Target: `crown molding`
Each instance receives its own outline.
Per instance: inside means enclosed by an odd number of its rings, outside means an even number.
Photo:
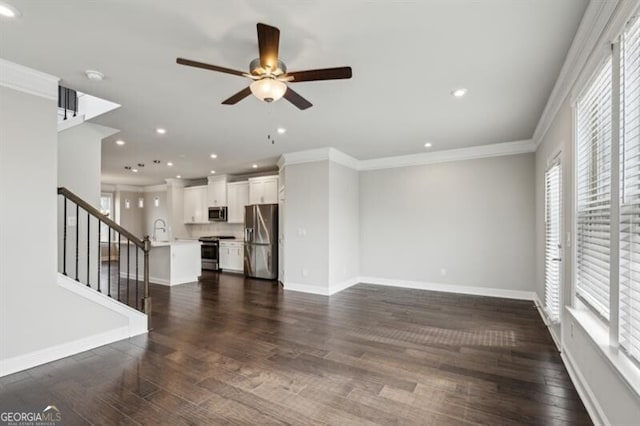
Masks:
[[[26,93],[48,99],[57,101],[58,97],[58,88],[59,78],[15,63],[0,58],[0,86],[9,88]]]
[[[334,148],[329,148],[328,157],[329,155],[329,160],[333,162],[355,170],[359,170],[360,168],[361,162],[355,158],[348,155]]]
[[[277,164],[279,168],[290,165],[321,161],[329,160],[329,148],[318,148],[320,149],[315,149],[283,154],[278,161]]]
[[[404,167],[458,161],[513,155],[527,153],[531,153],[535,151],[535,145],[532,140],[525,140],[523,141],[509,142],[465,148],[464,148],[408,155],[365,160],[359,162],[359,170],[371,170]]]
[[[159,185],[146,186],[143,188],[145,193],[158,192],[163,192],[167,190],[168,185],[166,184],[157,184]]]
[[[640,0],[611,0],[605,1],[591,0],[588,5],[565,60],[557,80],[534,132],[533,139],[537,148],[544,138],[563,103],[573,92],[577,85],[578,81],[583,80],[593,67],[594,62],[598,62],[600,57],[599,52],[606,47],[607,42],[613,41],[623,28],[626,22],[638,7]]]
[[[171,187],[183,187],[185,186],[185,182],[181,179],[173,178],[166,178],[165,181],[167,185],[167,189]]]
[[[535,152],[536,146],[532,140],[523,140],[464,148],[408,155],[387,157],[365,160],[358,160],[334,148],[324,148],[283,154],[277,163],[280,168],[290,165],[321,161],[331,161],[345,166],[355,170],[371,170],[412,166],[457,161],[522,154]]]
[[[129,192],[133,192],[140,193],[144,192],[144,187],[131,185],[121,184],[116,184],[115,187],[116,191],[120,192],[124,191]]]

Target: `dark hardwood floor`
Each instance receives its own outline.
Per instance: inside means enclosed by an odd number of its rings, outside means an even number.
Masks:
[[[207,273],[200,282],[173,287],[153,286],[152,333],[108,345],[0,379],[0,411],[41,410],[48,405],[57,405],[65,424],[209,425],[214,424],[409,424],[432,425],[473,424],[508,425],[521,424],[558,425],[591,423],[546,328],[531,302],[449,294],[360,284],[329,298],[285,291],[273,283],[224,274]]]

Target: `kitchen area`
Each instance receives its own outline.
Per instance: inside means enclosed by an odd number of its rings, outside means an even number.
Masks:
[[[166,184],[141,187],[118,185],[111,187],[103,184],[103,196],[110,195],[114,200],[116,221],[136,235],[149,235],[151,241],[150,264],[150,281],[157,284],[174,285],[197,281],[201,276],[212,272],[242,274],[248,277],[277,280],[279,271],[278,248],[279,199],[282,192],[277,175],[247,177],[243,176],[220,175],[195,180],[167,179]]]

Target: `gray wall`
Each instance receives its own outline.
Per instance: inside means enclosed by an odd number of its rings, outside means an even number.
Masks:
[[[145,229],[144,225],[145,215],[144,208],[138,208],[138,199],[145,196],[143,192],[123,191],[116,191],[116,210],[118,214],[118,223],[127,230],[139,238],[144,238]],[[130,201],[130,207],[126,209],[126,200]]]
[[[57,275],[57,130],[55,101],[0,86],[0,361],[91,336],[127,325],[126,318],[67,291],[56,285]],[[37,257],[32,256],[37,241]]]
[[[156,237],[158,241],[167,240],[169,239],[169,234],[168,230],[169,224],[167,198],[167,191],[153,192],[144,192],[143,225],[143,234],[148,235],[152,238],[153,234],[154,222],[158,219],[163,219],[166,225],[164,232],[159,229],[156,232]],[[154,202],[156,197],[157,197],[160,204],[156,207]],[[163,226],[159,222],[158,226]]]
[[[360,276],[367,277],[525,291],[534,291],[534,159],[532,154],[360,172]]]
[[[287,283],[320,288],[327,291],[329,280],[329,209],[328,205],[329,193],[329,161],[320,161],[311,163],[299,164],[286,166],[285,183],[286,200],[285,223],[285,274]]]
[[[358,277],[359,273],[359,176],[357,171],[330,161],[329,166],[329,247],[329,286],[335,286]]]

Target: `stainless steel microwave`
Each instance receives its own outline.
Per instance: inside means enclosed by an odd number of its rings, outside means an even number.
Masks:
[[[208,212],[208,220],[211,221],[223,221],[223,222],[227,221],[227,207],[209,207]]]

